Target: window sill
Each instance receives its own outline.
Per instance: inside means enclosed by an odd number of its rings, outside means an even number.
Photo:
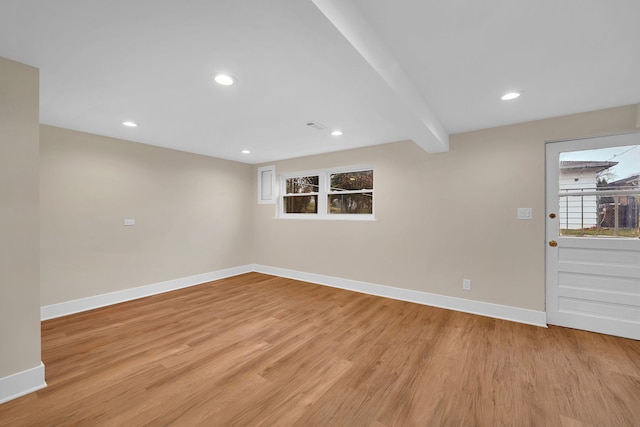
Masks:
[[[342,215],[320,216],[312,214],[307,215],[303,214],[299,215],[292,214],[294,215],[285,215],[277,216],[273,219],[286,220],[301,220],[324,221],[377,221],[373,215],[349,215],[351,214]]]

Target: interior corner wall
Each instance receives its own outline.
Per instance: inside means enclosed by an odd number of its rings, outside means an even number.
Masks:
[[[254,220],[255,263],[261,265],[509,306],[539,311],[545,310],[545,141],[574,138],[633,129],[637,118],[634,105],[460,134],[450,136],[450,152],[430,155],[411,142],[400,142],[276,162],[276,174],[335,167],[365,164],[374,164],[375,206],[376,221],[305,220],[275,219],[274,205],[256,205]],[[533,208],[533,220],[516,220],[518,207]],[[464,278],[472,280],[472,291],[462,291],[462,282]]]
[[[46,306],[250,264],[251,260],[251,229],[253,193],[253,168],[249,165],[65,129],[42,125],[40,142],[41,218],[41,305]],[[124,219],[135,219],[135,226],[124,226]]]
[[[39,248],[38,173],[39,104],[39,73],[37,69],[0,57],[0,358],[0,380],[40,366]],[[0,399],[5,398],[14,391],[0,390]]]

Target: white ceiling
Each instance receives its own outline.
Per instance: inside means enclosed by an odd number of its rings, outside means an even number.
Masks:
[[[0,0],[0,55],[40,68],[41,123],[249,163],[257,163],[407,139],[412,139],[428,151],[445,151],[448,146],[448,134],[640,102],[640,0],[446,0],[187,0]],[[215,71],[229,71],[239,82],[234,87],[220,87],[210,80]],[[509,89],[525,91],[522,97],[507,103],[498,98]],[[305,125],[312,120],[328,127],[322,132]],[[139,128],[123,128],[122,120],[139,121]],[[335,128],[343,130],[344,136],[334,137],[328,133]],[[240,153],[243,148],[253,151],[248,156]]]

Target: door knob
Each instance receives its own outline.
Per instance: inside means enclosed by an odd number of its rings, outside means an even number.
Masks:
[[[554,213],[550,213],[549,216],[549,218],[554,219],[556,216],[556,214]]]
[[[549,241],[549,246],[553,247],[557,247],[558,243],[554,240],[550,240],[552,241]]]

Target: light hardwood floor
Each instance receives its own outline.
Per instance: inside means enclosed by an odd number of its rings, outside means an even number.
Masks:
[[[640,342],[557,327],[541,328],[371,296],[256,273],[252,273],[42,323],[42,350],[49,387],[25,397],[0,405],[0,426],[137,426],[141,425],[212,426],[291,426],[640,426]]]

